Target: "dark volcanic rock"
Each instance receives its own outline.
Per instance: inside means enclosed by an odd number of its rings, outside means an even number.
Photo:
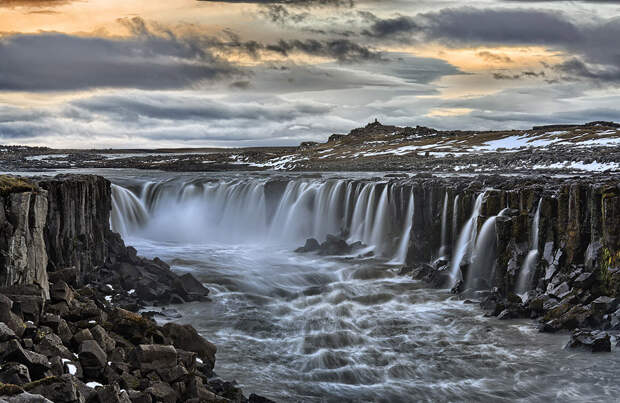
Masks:
[[[181,325],[173,323],[167,323],[163,328],[165,335],[169,337],[175,347],[195,353],[203,360],[209,371],[212,371],[215,363],[216,346],[201,337],[191,325]]]
[[[611,340],[608,333],[600,331],[590,331],[578,329],[572,333],[571,338],[565,347],[567,349],[581,349],[593,352],[611,352]]]

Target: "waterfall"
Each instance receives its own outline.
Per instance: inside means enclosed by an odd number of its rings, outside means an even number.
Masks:
[[[496,232],[495,228],[496,216],[492,216],[483,223],[473,249],[471,263],[467,273],[466,288],[485,289],[489,288],[492,270],[495,261],[496,249]],[[485,280],[488,284],[484,284]]]
[[[532,285],[533,277],[538,259],[539,253],[538,249],[539,231],[540,213],[542,201],[542,197],[540,197],[532,225],[530,242],[531,242],[530,250],[523,264],[519,274],[515,291],[516,293],[521,294],[527,292]]]
[[[454,199],[453,206],[452,227],[452,250],[454,250],[456,246],[455,243],[457,241],[456,236],[458,229],[458,204],[460,199],[460,195],[458,194],[457,194]]]
[[[447,248],[447,234],[448,216],[447,218],[448,212],[448,194],[446,191],[444,198],[442,214],[441,219],[441,244],[439,252],[439,257],[441,258],[446,256]]]
[[[407,211],[403,227],[403,231],[400,237],[400,242],[396,253],[394,257],[390,263],[395,264],[404,264],[406,260],[410,237],[413,226],[414,206],[414,193],[411,191],[408,203]]]
[[[455,280],[460,277],[460,266],[462,261],[466,254],[471,248],[476,238],[477,232],[477,222],[480,212],[484,195],[484,192],[477,196],[472,214],[460,234],[455,249],[455,253],[452,259],[451,278]]]
[[[199,180],[184,181],[180,178],[157,182],[144,182],[134,191],[113,184],[113,210],[111,220],[111,228],[125,236],[140,235],[159,241],[204,242],[273,242],[286,245],[292,248],[303,244],[307,238],[314,238],[322,242],[328,234],[337,235],[348,229],[347,241],[351,243],[359,241],[374,249],[376,256],[401,261],[406,257],[413,206],[412,202],[405,208],[406,200],[396,200],[396,187],[390,182],[372,182],[337,179],[320,180],[300,178],[289,181],[276,192],[266,197],[268,179]],[[407,208],[408,217],[403,225],[394,223],[397,212]]]
[[[381,256],[383,255],[383,242],[387,237],[388,224],[387,221],[389,217],[388,212],[388,184],[386,184],[381,194],[376,210],[376,214],[374,220],[369,244],[375,245],[375,254]]]
[[[126,235],[143,225],[147,222],[149,215],[142,201],[131,191],[123,187],[111,184],[112,198],[112,209],[110,219],[111,228],[123,235]]]

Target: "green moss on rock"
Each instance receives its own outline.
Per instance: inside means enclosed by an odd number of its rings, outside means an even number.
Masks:
[[[22,192],[35,191],[37,188],[35,184],[31,183],[25,179],[8,175],[0,175],[0,195],[5,196],[12,193],[18,193]]]
[[[23,388],[17,385],[11,384],[5,384],[0,382],[0,396],[13,396],[21,393],[25,391]]]

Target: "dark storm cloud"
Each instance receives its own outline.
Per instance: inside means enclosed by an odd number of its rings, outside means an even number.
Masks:
[[[330,108],[324,105],[308,103],[298,103],[265,105],[258,102],[245,101],[237,102],[224,102],[202,97],[177,95],[172,97],[165,95],[156,95],[140,94],[140,96],[120,96],[116,95],[96,96],[72,102],[71,107],[92,113],[101,114],[122,121],[135,121],[142,118],[184,121],[242,120],[265,120],[279,122],[290,120],[306,115],[319,115],[329,112]]]
[[[511,74],[500,72],[493,73],[493,78],[497,80],[517,80],[526,78],[530,78],[545,77],[546,73],[543,71],[536,72],[534,71],[526,71],[521,73]]]
[[[588,79],[603,81],[620,81],[620,49],[617,45],[617,40],[620,36],[620,18],[600,19],[587,22],[578,22],[559,12],[531,9],[484,9],[461,7],[462,8],[444,9],[436,12],[382,19],[374,17],[369,27],[361,32],[365,36],[377,42],[420,43],[434,41],[451,46],[489,46],[504,45],[543,46],[564,51],[574,59],[556,67],[558,71]],[[478,54],[482,57],[493,57],[489,55]]]
[[[19,34],[0,38],[0,90],[19,91],[34,91],[67,90],[101,87],[126,87],[150,89],[175,88],[187,86],[197,81],[227,77],[239,72],[236,68],[212,55],[207,51],[194,45],[191,41],[186,41],[173,36],[163,37],[140,35],[127,39],[115,39],[91,37],[81,37],[55,33]]]
[[[57,33],[17,34],[0,37],[0,91],[56,91],[108,87],[150,89],[167,89],[187,87],[198,82],[231,78],[252,73],[248,69],[238,67],[214,55],[216,51],[226,54],[232,52],[248,55],[260,61],[263,52],[276,54],[287,57],[294,53],[330,58],[345,63],[366,60],[381,60],[378,52],[347,39],[327,40],[281,40],[274,43],[260,43],[256,41],[243,41],[233,32],[225,31],[218,37],[207,35],[195,29],[173,28],[148,24],[140,18],[118,20],[132,35],[127,38],[110,38],[77,36]]]
[[[287,56],[292,52],[298,51],[310,55],[334,58],[339,61],[344,62],[350,62],[364,60],[376,60],[381,59],[380,53],[374,51],[364,46],[358,44],[347,39],[343,39],[320,41],[311,39],[305,40],[281,40],[274,44],[265,46],[265,49],[282,55]]]

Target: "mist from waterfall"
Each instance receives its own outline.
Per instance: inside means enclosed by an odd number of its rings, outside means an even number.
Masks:
[[[344,235],[349,243],[360,241],[373,250],[376,256],[404,264],[409,236],[412,228],[413,208],[412,196],[401,195],[398,188],[392,184],[384,182],[354,182],[343,180],[296,180],[287,182],[281,194],[273,200],[266,197],[273,194],[266,181],[231,180],[227,181],[166,181],[158,183],[147,182],[132,191],[117,185],[113,185],[113,209],[111,223],[112,229],[126,236],[138,236],[159,241],[250,243],[275,243],[288,245],[292,248],[301,245],[308,238],[315,238],[321,243],[328,234]],[[410,199],[406,212],[398,209],[401,204],[395,202],[398,197]]]

